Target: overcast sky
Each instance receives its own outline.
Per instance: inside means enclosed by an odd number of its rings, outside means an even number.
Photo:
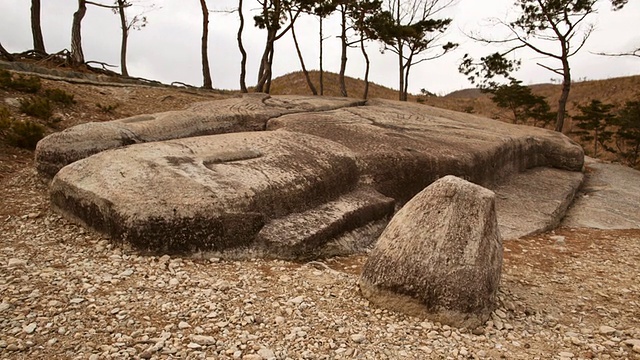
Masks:
[[[147,13],[148,25],[140,31],[131,32],[129,43],[128,66],[130,75],[167,82],[178,81],[198,86],[202,84],[200,52],[202,16],[198,0],[156,0],[159,9]],[[457,50],[439,59],[420,64],[411,70],[409,91],[416,94],[423,88],[441,95],[471,86],[464,76],[458,73],[457,68],[463,55],[468,52],[477,57],[495,52],[496,48],[480,45],[465,37],[462,32],[481,32],[487,35],[499,35],[500,29],[489,26],[488,18],[509,19],[509,14],[514,15],[512,0],[461,0],[448,13],[454,20],[445,39],[461,43]],[[596,28],[585,48],[571,60],[573,79],[597,79],[640,74],[640,60],[632,57],[614,58],[595,55],[591,52],[623,52],[640,47],[640,1],[631,1],[622,11],[612,12],[608,1],[601,1],[598,13],[591,18]],[[237,14],[212,13],[210,18],[209,53],[214,87],[222,89],[239,89],[238,81],[240,57],[235,38],[238,25]],[[119,65],[120,30],[118,17],[106,9],[89,6],[82,24],[83,46],[86,60],[94,60]],[[30,0],[0,0],[0,41],[9,52],[20,52],[32,48],[30,28]],[[72,16],[77,6],[77,0],[42,0],[42,24],[46,50],[51,53],[70,48],[70,39]],[[244,40],[249,57],[247,67],[247,85],[255,85],[259,59],[263,50],[265,33],[252,25],[257,3],[251,0],[245,0],[245,14],[246,22]],[[381,53],[379,44],[371,42],[367,47],[372,58],[371,81],[397,89],[397,60],[391,52]],[[308,69],[318,69],[318,20],[307,15],[296,24],[296,31]],[[527,84],[548,82],[559,77],[537,65],[537,61],[552,66],[556,64],[535,54],[522,52],[523,66],[516,76]],[[287,35],[277,42],[274,64],[274,75],[278,76],[301,69],[291,37]],[[324,69],[338,73],[340,60],[339,27],[336,18],[325,21],[325,34]],[[349,76],[362,77],[365,67],[359,49],[350,49],[347,70]],[[234,7],[236,0],[208,0],[210,11]],[[130,8],[130,16],[141,9]]]

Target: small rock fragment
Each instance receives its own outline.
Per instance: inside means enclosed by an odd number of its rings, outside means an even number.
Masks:
[[[355,334],[351,335],[351,339],[356,343],[361,343],[365,341],[366,337],[362,334],[356,333],[358,334]]]
[[[616,329],[612,327],[604,325],[602,326],[600,326],[599,330],[600,334],[607,335],[608,335],[612,334],[616,332]]]
[[[260,348],[257,353],[264,359],[266,360],[270,360],[275,358],[275,354],[271,349],[265,348]]]
[[[31,323],[24,327],[23,326],[23,331],[27,334],[32,334],[35,330],[37,326],[37,324],[35,323]]]
[[[183,321],[182,321],[178,324],[178,328],[181,329],[186,329],[191,327],[187,322]]]

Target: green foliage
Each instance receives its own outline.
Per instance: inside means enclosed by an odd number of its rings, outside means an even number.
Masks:
[[[69,106],[75,104],[74,95],[68,93],[63,90],[59,89],[47,89],[44,93],[44,97],[52,101],[60,104],[64,106]]]
[[[105,113],[111,114],[113,113],[115,109],[119,107],[119,104],[101,105],[103,104],[97,103],[96,104],[96,105],[101,111]]]
[[[461,63],[458,68],[459,72],[466,76],[471,83],[478,86],[481,89],[490,89],[499,87],[500,83],[495,79],[500,77],[511,81],[512,83],[517,80],[513,78],[509,75],[518,69],[521,63],[520,60],[508,60],[504,54],[497,52],[484,57],[477,61],[468,54],[465,54]]]
[[[35,93],[39,91],[41,87],[41,82],[39,77],[18,75],[16,77],[12,77],[11,73],[4,70],[0,70],[0,87],[7,89],[10,89],[28,93]]]
[[[640,165],[640,101],[628,101],[625,105],[618,113],[614,122],[618,127],[616,134],[616,143],[620,157],[630,166],[635,167]]]
[[[29,149],[34,149],[38,141],[44,136],[45,128],[40,124],[30,121],[17,121],[12,118],[10,113],[5,107],[0,107],[0,136],[4,138],[8,144],[19,147]]]
[[[605,104],[598,100],[593,100],[586,106],[578,105],[577,107],[581,114],[573,118],[577,121],[576,126],[582,130],[574,131],[575,134],[579,135],[581,140],[586,141],[593,141],[593,156],[597,158],[598,152],[598,145],[608,151],[615,152],[615,150],[607,145],[615,133],[607,129],[613,122],[615,115],[611,113],[613,106],[612,104]]]
[[[27,121],[13,121],[10,130],[6,136],[7,142],[11,145],[27,149],[35,149],[37,142],[44,137],[45,129],[42,125],[31,121],[25,120]]]
[[[525,123],[529,120],[533,121],[534,126],[542,125],[544,128],[556,115],[550,111],[550,107],[544,97],[533,94],[528,86],[521,86],[521,81],[511,79],[510,85],[501,85],[487,89],[483,89],[483,92],[487,92],[493,94],[491,99],[497,106],[511,111],[513,123]]]
[[[594,12],[597,0],[517,0],[516,4],[521,8],[521,16],[515,21],[511,23],[512,27],[521,28],[527,35],[536,34],[550,30],[554,27],[559,28],[563,23],[570,24],[574,22],[579,22],[587,14]]]
[[[37,96],[33,97],[25,98],[20,100],[20,110],[27,115],[36,117],[41,119],[48,120],[53,114],[53,107],[49,99]]]

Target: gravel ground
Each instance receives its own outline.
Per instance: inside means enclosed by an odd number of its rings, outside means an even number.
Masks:
[[[640,359],[640,231],[565,229],[506,243],[499,307],[482,329],[458,329],[378,309],[358,294],[357,282],[364,255],[305,263],[259,260],[231,261],[143,255],[124,245],[116,245],[63,219],[50,210],[45,190],[27,161],[11,175],[0,178],[0,354],[0,359],[169,359],[595,359]]]

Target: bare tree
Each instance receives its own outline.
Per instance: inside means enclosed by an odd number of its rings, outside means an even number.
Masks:
[[[240,23],[237,35],[237,39],[239,50],[241,53],[241,62],[240,83],[241,93],[247,93],[248,91],[246,85],[246,70],[247,54],[245,49],[243,45],[242,36],[244,25],[243,4],[243,0],[239,0],[238,5],[238,9],[239,19]]]
[[[340,20],[341,28],[341,32],[339,37],[341,41],[341,57],[339,75],[339,82],[341,94],[344,98],[348,96],[345,79],[346,67],[348,59],[347,54],[348,43],[347,34],[347,6],[346,2],[342,2],[339,6]]]
[[[434,19],[444,10],[454,5],[456,0],[412,0],[408,1],[396,0],[387,0],[386,7],[389,17],[386,23],[382,22],[378,24],[378,37],[385,44],[385,49],[395,53],[398,57],[399,85],[399,99],[406,102],[408,98],[408,84],[411,67],[425,61],[436,59],[456,48],[457,44],[444,41],[443,36],[451,22],[451,18]]]
[[[318,94],[316,89],[310,77],[309,73],[306,68],[302,54],[299,45],[295,31],[295,26],[291,26],[291,32],[294,43],[304,76],[308,86],[314,96]],[[290,17],[294,17],[292,12],[289,8],[288,12]]]
[[[203,15],[203,30],[201,44],[202,67],[203,75],[203,88],[208,89],[212,89],[212,82],[209,64],[208,55],[208,31],[209,15],[209,11],[207,7],[206,0],[200,0],[200,3]]]
[[[127,66],[126,57],[127,55],[128,37],[129,28],[127,24],[127,20],[125,10],[125,6],[131,6],[128,2],[124,0],[115,0],[118,7],[118,13],[120,18],[121,26],[121,51],[120,55],[121,63],[121,74],[124,76],[129,76]]]
[[[87,2],[93,5],[109,8],[119,15],[121,28],[121,51],[120,55],[121,73],[124,76],[129,76],[127,65],[127,60],[128,38],[130,30],[140,30],[147,26],[147,17],[143,15],[155,7],[153,4],[146,6],[146,9],[131,18],[128,17],[126,13],[126,9],[134,5],[132,2],[127,0],[115,0],[115,5],[113,6],[105,5],[97,3]]]
[[[495,19],[496,24],[503,26],[510,33],[509,37],[498,39],[488,38],[472,35],[473,39],[487,43],[511,45],[508,49],[482,58],[480,62],[475,62],[467,53],[460,67],[460,71],[468,76],[472,82],[481,79],[489,79],[497,75],[507,76],[513,70],[518,68],[519,60],[508,60],[505,56],[523,48],[531,49],[536,53],[555,60],[559,64],[554,66],[538,63],[538,65],[563,77],[562,89],[558,102],[555,130],[560,132],[563,130],[566,113],[566,106],[571,88],[570,58],[581,50],[590,36],[594,28],[592,24],[586,24],[586,19],[596,12],[595,5],[598,0],[516,0],[520,13],[515,20],[508,22]],[[627,0],[612,0],[614,7],[621,8]],[[549,49],[555,44],[556,50]]]
[[[341,63],[339,75],[339,82],[342,96],[347,96],[346,82],[345,79],[346,67],[348,59],[347,54],[347,48],[359,45],[364,58],[366,66],[365,71],[365,88],[363,96],[366,100],[368,96],[368,87],[369,83],[368,78],[370,66],[370,61],[365,46],[365,41],[371,39],[377,39],[374,24],[379,23],[378,18],[381,14],[381,0],[337,0],[337,8],[341,17],[341,32],[339,37],[341,41]]]
[[[31,26],[33,42],[34,50],[41,54],[46,54],[46,52],[42,33],[41,24],[41,4],[40,0],[31,0]]]
[[[324,40],[326,40],[323,33],[323,23],[324,19],[336,10],[337,5],[335,1],[331,0],[318,0],[315,4],[313,11],[319,20],[319,86],[320,96],[324,95],[324,77],[323,58]]]
[[[639,47],[635,49],[627,52],[617,53],[607,53],[603,52],[595,53],[598,55],[616,57],[624,57],[628,56],[635,57],[640,57],[640,47]]]
[[[70,59],[71,64],[75,66],[79,65],[84,64],[85,61],[82,47],[81,32],[81,23],[86,13],[86,0],[78,0],[78,8],[73,16]]]
[[[269,94],[272,75],[272,67],[275,50],[275,42],[284,36],[291,28],[302,11],[308,11],[310,3],[306,1],[284,0],[258,0],[262,8],[260,15],[254,17],[255,22],[257,27],[267,30],[267,37],[258,73],[258,81],[256,87],[256,92],[265,92]],[[288,16],[288,9],[292,9],[292,16]]]

